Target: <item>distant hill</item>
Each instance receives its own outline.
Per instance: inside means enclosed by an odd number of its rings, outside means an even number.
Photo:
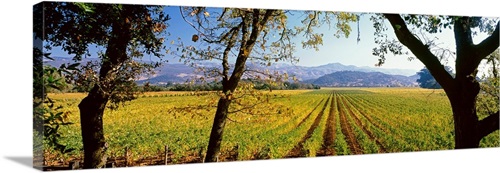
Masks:
[[[404,82],[403,78],[411,76],[416,74],[417,70],[401,69],[387,69],[372,67],[359,67],[351,65],[347,66],[339,63],[333,63],[320,66],[313,67],[297,66],[286,64],[274,64],[268,67],[264,67],[253,64],[247,63],[247,67],[253,69],[267,69],[271,71],[277,71],[281,73],[287,73],[291,76],[295,76],[299,81],[307,81],[312,79],[316,79],[320,77],[334,72],[343,71],[375,72],[379,72],[391,75],[400,75],[395,78],[401,78]],[[194,76],[200,74],[194,74],[194,70],[193,68],[183,64],[170,64],[168,63],[161,67],[157,69],[157,73],[149,78],[138,82],[143,82],[148,81],[153,84],[157,83],[174,82],[184,82],[190,79]],[[219,67],[219,64],[215,63],[204,63],[203,66],[212,68]]]
[[[381,74],[396,75],[392,77],[399,80],[397,81],[402,81],[402,84],[409,84],[415,81],[407,82],[406,77],[416,74],[417,70],[401,69],[388,69],[373,67],[359,67],[352,65],[344,65],[340,63],[332,63],[319,66],[310,67],[293,65],[281,63],[275,63],[268,67],[263,67],[255,64],[247,63],[248,68],[261,70],[266,69],[283,73],[287,72],[289,76],[295,76],[300,81],[310,82],[323,76],[337,72],[345,71],[368,72],[378,72]],[[137,82],[140,83],[149,82],[152,84],[166,84],[167,82],[176,83],[182,83],[192,79],[201,74],[196,74],[194,68],[191,67],[182,63],[166,63],[156,69],[154,74],[143,74]],[[48,60],[44,63],[58,67],[64,63],[72,63],[71,58],[55,57],[54,60]],[[219,68],[220,64],[212,62],[205,62],[198,65],[213,68]],[[96,61],[99,59],[91,58],[83,59],[83,61]]]
[[[178,64],[173,64],[169,63],[171,64],[165,64],[161,67],[156,70],[155,69],[155,74],[149,75],[143,75],[143,77],[137,82],[139,83],[150,82],[148,83],[155,84],[166,84],[167,82],[178,83],[182,83],[187,81],[191,79],[196,76],[196,75],[193,68],[188,66],[189,65],[182,64],[176,63]]]
[[[415,75],[418,70],[404,69],[390,69],[375,67],[368,67],[366,66],[360,67],[352,65],[344,65],[340,63],[331,63],[323,65],[310,67],[300,66],[295,66],[284,64],[276,64],[270,67],[271,69],[279,71],[285,71],[291,75],[295,75],[298,79],[303,81],[318,78],[324,75],[339,71],[349,71],[372,72],[379,72],[392,75],[397,75],[410,76]]]
[[[55,67],[60,67],[62,64],[75,63],[72,58],[68,57],[50,57],[54,59],[52,60],[44,58],[43,60],[44,64],[46,64]],[[95,58],[83,58],[81,62],[80,63],[82,64],[91,61],[96,61],[99,59]]]
[[[392,75],[386,74],[379,72],[371,72],[349,71],[340,71],[322,76],[317,79],[307,80],[306,83],[310,83],[325,87],[325,86],[336,87],[388,87],[386,86],[393,87],[418,86],[416,82],[418,75],[410,76],[410,77],[399,75]]]

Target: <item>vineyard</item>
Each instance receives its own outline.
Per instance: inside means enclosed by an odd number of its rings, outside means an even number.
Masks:
[[[272,114],[258,115],[239,113],[230,114],[223,138],[219,161],[249,160],[362,154],[441,150],[454,149],[454,139],[453,125],[450,104],[443,90],[432,90],[413,88],[327,88],[319,90],[274,91],[270,104],[284,109]],[[109,145],[108,154],[110,159],[118,162],[126,157],[135,165],[160,164],[161,156],[168,145],[168,162],[174,164],[201,162],[207,146],[215,109],[190,113],[180,113],[171,109],[199,103],[217,98],[213,93],[199,94],[188,92],[159,92],[145,94],[116,110],[106,110],[104,117],[104,125],[105,137]],[[76,124],[61,128],[63,138],[62,142],[75,150],[62,156],[46,150],[47,165],[68,164],[69,161],[82,158],[83,154],[79,121],[78,104],[85,95],[68,93],[69,94],[51,94],[52,98],[65,107],[71,122]],[[499,133],[493,133],[481,140],[480,147],[499,147]]]

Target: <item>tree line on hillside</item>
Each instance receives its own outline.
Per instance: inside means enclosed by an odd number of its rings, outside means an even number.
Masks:
[[[190,83],[178,83],[168,82],[165,84],[151,84],[146,82],[136,87],[137,92],[148,92],[171,91],[219,91],[223,88],[221,82]],[[295,81],[291,82],[290,81],[273,83],[269,83],[261,81],[244,79],[242,82],[247,83],[252,83],[254,87],[253,88],[257,90],[290,90],[313,89],[322,89],[319,85],[308,83],[304,83]],[[90,91],[90,88],[86,87],[78,86],[65,81],[63,77],[56,73],[50,75],[55,79],[60,80],[57,88],[47,87],[45,90],[46,93],[85,93]]]
[[[223,88],[221,82],[215,82],[196,84],[191,84],[175,83],[168,82],[167,84],[161,85],[153,85],[146,83],[138,88],[145,92],[164,91],[219,91]],[[246,79],[241,82],[248,83],[252,83],[254,87],[253,88],[257,90],[289,90],[312,89],[319,89],[322,88],[318,85],[308,83],[294,82],[288,82],[290,81],[275,83],[275,84],[259,81]]]
[[[441,85],[440,85],[432,75],[429,70],[425,67],[424,68],[420,70],[417,74],[419,77],[420,78],[416,80],[421,88],[434,89],[442,89]],[[454,76],[454,72],[453,74],[452,69],[450,66],[445,66],[445,67],[446,70],[449,74]]]

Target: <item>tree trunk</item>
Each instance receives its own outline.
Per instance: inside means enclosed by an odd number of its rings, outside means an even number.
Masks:
[[[127,48],[128,44],[131,39],[131,35],[130,30],[131,26],[129,17],[126,15],[133,15],[125,10],[124,9],[120,15],[127,20],[124,21],[118,20],[112,26],[111,38],[109,40],[105,54],[99,72],[99,84],[94,85],[87,97],[84,98],[79,105],[84,155],[84,169],[97,168],[103,168],[106,164],[107,158],[106,153],[107,145],[104,138],[103,121],[103,116],[106,105],[114,89],[113,86],[115,81],[113,75],[117,75],[112,70],[119,67],[121,63],[125,62],[128,58],[127,53]]]
[[[478,122],[477,117],[470,113],[470,107],[463,107],[457,104],[452,106],[454,114],[454,118],[455,140],[455,149],[478,148],[481,137],[479,136],[478,129]]]
[[[84,169],[98,168],[102,168],[106,164],[107,158],[105,151],[106,151],[107,147],[104,136],[103,125],[103,115],[106,104],[108,100],[99,90],[97,86],[94,86],[88,96],[83,99],[79,105],[81,126],[83,143],[84,155]]]
[[[223,62],[224,74],[222,83],[223,87],[224,98],[220,98],[218,104],[216,113],[211,131],[205,162],[213,162],[217,161],[225,125],[228,114],[228,110],[231,103],[232,95],[236,88],[245,70],[245,64],[261,31],[271,15],[276,10],[266,10],[262,17],[260,10],[254,9],[252,18],[248,15],[242,18],[241,29],[242,36],[240,48],[238,54],[232,74],[230,78],[228,78],[227,73],[229,71],[227,61],[227,50]],[[231,37],[233,41],[229,41],[228,50],[233,47],[235,35]]]
[[[448,95],[452,108],[454,120],[455,136],[455,149],[472,148],[477,148],[482,137],[479,132],[479,122],[476,111],[476,98],[480,90],[479,83],[475,81],[473,77],[468,77],[459,76],[455,79],[456,83],[454,93]]]
[[[224,130],[225,125],[228,114],[228,110],[231,102],[232,101],[226,98],[220,98],[218,104],[213,124],[211,131],[206,157],[204,162],[216,162],[219,155],[220,148]]]
[[[481,139],[491,133],[499,129],[499,111],[490,115],[490,116],[479,121],[476,110],[476,99],[480,90],[479,83],[475,79],[477,72],[477,67],[483,59],[499,47],[499,29],[500,22],[498,23],[494,32],[479,44],[475,45],[472,39],[472,33],[471,28],[474,21],[468,17],[463,17],[455,19],[454,24],[454,31],[456,47],[456,77],[454,78],[447,73],[444,67],[436,56],[409,30],[405,22],[401,16],[397,14],[384,14],[391,24],[398,39],[402,44],[409,48],[414,55],[427,67],[436,80],[444,88],[452,107],[454,121],[455,139],[455,149],[470,148],[477,148]]]

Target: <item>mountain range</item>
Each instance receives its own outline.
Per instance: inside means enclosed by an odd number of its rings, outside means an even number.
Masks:
[[[360,67],[352,65],[344,65],[340,63],[331,63],[323,65],[310,67],[280,63],[276,63],[266,67],[250,63],[247,63],[247,67],[251,69],[262,70],[266,69],[272,72],[286,73],[290,76],[295,76],[295,78],[302,82],[316,84],[322,86],[407,86],[414,85],[416,80],[416,70],[404,69],[389,69],[373,67]],[[140,83],[148,82],[152,84],[164,84],[168,82],[175,83],[180,83],[188,81],[196,77],[200,77],[200,73],[195,73],[195,69],[188,65],[181,63],[165,63],[155,70],[155,74],[148,74],[141,76],[137,82]],[[71,62],[71,58],[66,58],[56,57],[54,60],[46,61],[46,64],[58,67],[62,64]],[[218,63],[209,62],[205,62],[197,65],[209,68],[216,68],[220,66]],[[369,82],[368,77],[372,80],[377,79],[378,82],[374,81]],[[90,62],[93,59],[83,59]]]

